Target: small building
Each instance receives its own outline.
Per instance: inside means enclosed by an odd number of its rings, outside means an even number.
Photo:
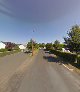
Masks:
[[[5,49],[6,46],[5,43],[4,44],[1,40],[0,45],[0,49]]]
[[[19,49],[23,50],[27,48],[25,46],[21,44],[20,46],[19,44]]]

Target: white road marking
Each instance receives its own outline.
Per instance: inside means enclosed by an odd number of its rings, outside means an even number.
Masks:
[[[62,65],[68,69],[68,70],[73,71],[73,69],[71,69],[64,64]]]

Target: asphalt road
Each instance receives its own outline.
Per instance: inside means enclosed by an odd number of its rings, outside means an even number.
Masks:
[[[11,77],[11,76],[15,75],[14,74],[23,63],[27,61],[26,60],[30,57],[29,55],[25,53],[20,52],[18,53],[14,53],[16,54],[9,55],[2,57],[0,57],[0,92],[3,92],[4,87],[4,83],[5,85]],[[5,92],[6,92],[6,91],[5,90]]]
[[[30,56],[26,56],[26,55],[21,53],[14,55],[13,55],[10,57],[1,58],[3,59],[1,60],[0,61],[0,74],[2,70],[1,66],[7,68],[4,70],[3,68],[3,74],[5,74],[6,76],[5,71],[9,71],[7,72],[8,76],[11,76],[8,79],[8,80],[2,88],[1,86],[0,92],[80,92],[80,76],[77,74],[68,70],[62,65],[58,64],[60,63],[55,63],[59,60],[55,58],[53,54],[53,56],[50,54],[46,53],[42,50],[40,50],[38,54],[35,57],[27,59]],[[5,60],[5,58],[11,60],[11,62],[7,60]],[[4,63],[2,63],[2,60],[3,60]],[[13,62],[15,63],[10,63],[12,62]],[[8,61],[9,63],[7,63]],[[17,69],[16,67],[17,65]],[[19,61],[21,62],[18,62]],[[15,71],[17,72],[14,72]]]

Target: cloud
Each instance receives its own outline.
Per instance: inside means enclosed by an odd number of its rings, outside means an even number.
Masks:
[[[25,21],[34,22],[47,22],[55,20],[68,14],[72,11],[74,11],[75,8],[79,5],[80,5],[80,0],[4,0],[4,2],[2,3],[7,4],[5,5],[9,7],[6,9],[10,9],[13,13],[15,16],[16,14],[17,19],[20,19],[24,21],[25,19]]]

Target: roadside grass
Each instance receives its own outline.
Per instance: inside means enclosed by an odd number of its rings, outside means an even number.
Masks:
[[[0,57],[5,57],[3,56],[9,55],[20,52],[20,50],[16,50],[14,51],[7,51],[0,53]]]

